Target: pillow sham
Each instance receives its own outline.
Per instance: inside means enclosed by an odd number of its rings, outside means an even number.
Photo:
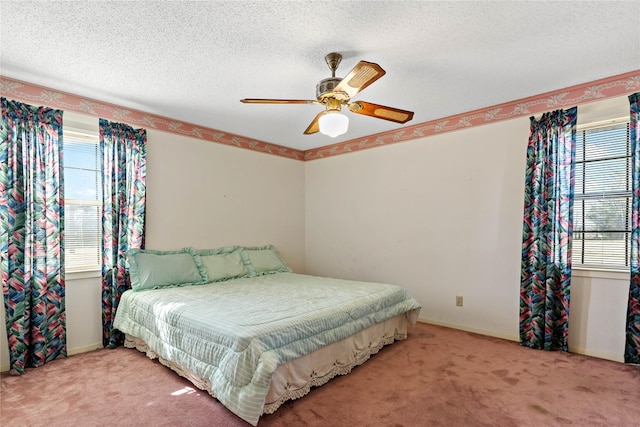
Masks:
[[[267,246],[255,247],[245,247],[243,248],[247,254],[253,270],[253,272],[256,276],[284,272],[290,272],[292,271],[281,257],[276,248],[272,245],[265,245]]]
[[[236,278],[249,277],[251,274],[248,256],[242,248],[234,247],[226,247],[222,248],[209,250],[201,250],[195,251],[200,257],[203,266],[206,270],[209,282],[216,282],[228,280]]]
[[[202,264],[200,258],[192,248],[188,247],[177,251],[165,251],[134,249],[127,253],[132,290],[136,291],[166,287],[205,284],[208,280],[206,271]]]

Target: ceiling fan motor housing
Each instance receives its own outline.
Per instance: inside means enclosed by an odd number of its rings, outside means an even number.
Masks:
[[[317,84],[316,89],[316,97],[320,103],[327,98],[341,98],[340,95],[344,92],[334,92],[334,90],[342,80],[342,78],[330,77],[322,80]]]

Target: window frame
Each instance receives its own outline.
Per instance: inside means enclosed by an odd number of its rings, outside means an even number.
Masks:
[[[628,231],[617,230],[620,232],[628,233],[628,245],[625,263],[626,267],[618,266],[613,266],[609,267],[605,265],[587,264],[576,263],[574,246],[576,242],[575,236],[572,242],[572,269],[577,270],[577,276],[582,277],[595,277],[602,278],[621,279],[623,275],[629,273],[629,265],[630,261],[629,257],[631,232],[632,227],[631,222],[631,218],[628,218]],[[586,123],[576,126],[576,145],[578,142],[578,136],[581,132],[615,126],[621,125],[625,124],[627,133],[627,149],[629,161],[626,168],[630,168],[631,151],[629,146],[630,142],[629,129],[630,122],[629,117],[622,117],[605,120]],[[602,193],[612,198],[616,196],[628,197],[628,204],[632,203],[632,187],[625,191],[610,191]],[[574,187],[574,195],[573,206],[574,212],[573,217],[574,221],[573,234],[575,235],[575,210],[577,207],[576,200],[595,200],[595,196],[590,196],[582,197],[578,196]],[[575,162],[576,169],[580,164],[586,164],[576,158]],[[584,222],[585,215],[584,211],[582,217]],[[597,160],[603,161],[604,157]],[[613,232],[610,229],[605,232]],[[587,233],[596,231],[586,231]],[[587,181],[583,179],[583,183]]]
[[[67,231],[67,227],[65,225],[65,272],[72,275],[73,279],[96,277],[102,270],[101,254],[102,250],[102,224],[100,220],[101,215],[98,215],[97,226],[99,243],[97,248],[98,260],[98,264],[87,264],[75,267],[68,267],[66,260],[68,247],[66,235]],[[81,128],[63,125],[63,151],[64,149],[64,141],[68,139],[81,142],[91,143],[97,145],[96,158],[97,169],[95,169],[96,174],[97,184],[101,192],[102,182],[99,154],[99,132]],[[85,199],[78,199],[68,198],[65,190],[65,212],[67,206],[97,206],[100,213],[103,205],[102,198],[98,195],[96,201]],[[66,170],[66,161],[63,165],[63,174]],[[95,171],[91,167],[86,170]]]

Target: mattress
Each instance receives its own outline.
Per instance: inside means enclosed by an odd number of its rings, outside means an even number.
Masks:
[[[255,425],[264,410],[271,384],[271,380],[279,366],[349,337],[372,326],[401,315],[411,324],[415,324],[421,306],[403,289],[394,285],[333,279],[290,273],[275,274],[196,286],[124,292],[117,311],[114,326],[131,337],[138,339],[154,354],[163,360],[206,382],[210,392],[222,403],[243,419]]]

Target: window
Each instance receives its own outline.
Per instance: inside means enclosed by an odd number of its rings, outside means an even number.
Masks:
[[[63,153],[65,205],[65,266],[67,272],[93,270],[99,270],[101,266],[101,246],[102,186],[99,159],[99,148],[97,135],[82,131],[71,130],[64,128],[64,138]]]
[[[594,127],[579,128],[576,140],[576,161],[572,261],[574,267],[598,269],[629,269],[631,225],[631,157],[628,121],[623,123],[619,121]]]

